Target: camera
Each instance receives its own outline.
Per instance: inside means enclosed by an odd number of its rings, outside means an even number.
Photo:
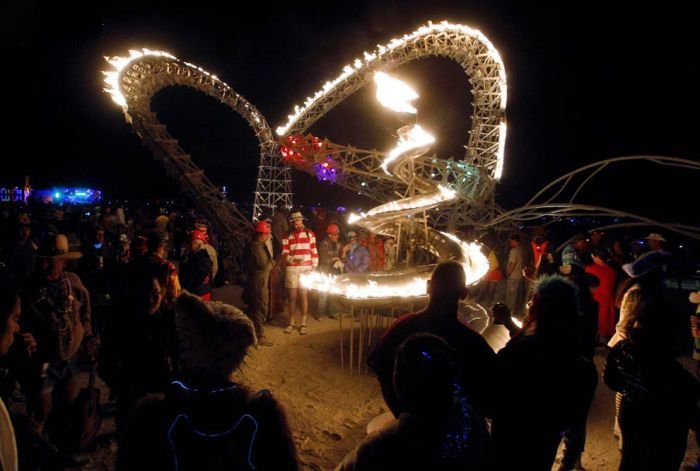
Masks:
[[[506,304],[498,302],[494,304],[491,309],[491,311],[494,320],[494,324],[503,324],[510,316],[510,312],[509,308]]]
[[[504,312],[508,310],[509,309],[507,305],[503,303],[499,302],[495,303],[494,303],[492,307],[492,311],[499,312]]]

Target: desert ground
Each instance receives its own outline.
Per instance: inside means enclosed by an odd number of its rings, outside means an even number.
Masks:
[[[237,380],[257,389],[269,389],[285,406],[304,470],[332,470],[342,459],[366,434],[367,424],[374,418],[387,411],[382,399],[378,383],[371,374],[349,370],[347,360],[349,318],[344,318],[345,346],[345,368],[340,367],[339,321],[325,318],[319,321],[309,316],[309,334],[304,336],[296,332],[287,335],[282,330],[287,323],[285,315],[277,315],[266,328],[267,337],[274,342],[274,346],[252,348],[245,363],[236,375]],[[585,469],[591,471],[612,471],[618,468],[620,459],[616,440],[613,435],[614,395],[600,379],[588,421],[588,435],[586,449],[582,462]],[[107,390],[102,393],[104,419],[97,445],[85,454],[90,462],[80,469],[95,470],[113,470],[117,450],[114,435],[113,405],[107,402]],[[240,306],[240,287],[226,286],[215,290],[214,299]],[[690,436],[685,460],[691,470],[697,450],[694,438]],[[596,356],[597,367],[601,373],[607,351],[601,348]],[[691,368],[692,359],[683,357],[684,364]]]

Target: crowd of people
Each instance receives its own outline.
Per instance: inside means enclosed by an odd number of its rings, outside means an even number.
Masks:
[[[331,295],[310,296],[299,278],[313,269],[329,274],[388,271],[415,265],[437,264],[428,283],[429,304],[424,310],[399,317],[376,343],[367,362],[376,376],[390,416],[338,464],[337,470],[402,469],[550,470],[559,447],[564,442],[560,471],[583,469],[587,417],[599,376],[593,361],[596,349],[610,349],[602,380],[616,392],[622,470],[676,470],[682,462],[689,430],[698,428],[699,380],[676,362],[689,331],[700,340],[700,327],[665,295],[664,271],[673,261],[661,233],[648,234],[646,250],[633,255],[600,231],[576,235],[557,253],[541,227],[529,235],[512,233],[504,254],[494,233],[482,239],[491,270],[476,287],[468,288],[462,264],[440,260],[417,245],[410,233],[404,242],[343,225],[335,213],[315,209],[309,227],[300,208],[280,208],[256,224],[244,257],[246,310],[211,299],[212,285],[229,275],[215,232],[194,210],[168,211],[158,206],[134,214],[111,207],[67,216],[62,208],[2,213],[0,306],[0,469],[60,469],[81,464],[73,431],[79,372],[97,370],[115,402],[118,452],[117,469],[299,469],[301,465],[283,406],[270,390],[255,391],[231,378],[253,346],[273,346],[265,333],[269,319],[287,305],[285,334],[308,335],[307,315],[336,317],[342,313]],[[495,350],[488,340],[459,321],[458,305],[468,297],[492,308],[494,323],[507,332],[507,345]],[[19,415],[9,414],[7,406],[21,393],[27,408]],[[690,294],[690,302],[700,304],[699,292]]]

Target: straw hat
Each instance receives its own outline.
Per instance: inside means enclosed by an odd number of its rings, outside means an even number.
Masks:
[[[651,240],[656,240],[658,241],[665,242],[667,241],[661,234],[657,233],[651,233],[644,239]]]
[[[63,234],[49,233],[41,242],[37,251],[36,256],[39,258],[60,258],[66,260],[76,260],[82,258],[82,253],[75,251],[69,251],[69,245],[68,238]]]

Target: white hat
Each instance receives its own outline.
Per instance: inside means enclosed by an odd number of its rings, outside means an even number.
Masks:
[[[669,263],[670,259],[670,253],[663,251],[654,250],[641,255],[641,256],[632,262],[622,265],[622,269],[632,278],[638,278],[656,269],[658,269]]]
[[[299,219],[304,219],[303,215],[299,212],[294,212],[289,216],[289,220],[292,221]]]
[[[657,233],[651,233],[644,239],[651,240],[655,240],[659,241],[666,242],[666,240],[661,234]]]

